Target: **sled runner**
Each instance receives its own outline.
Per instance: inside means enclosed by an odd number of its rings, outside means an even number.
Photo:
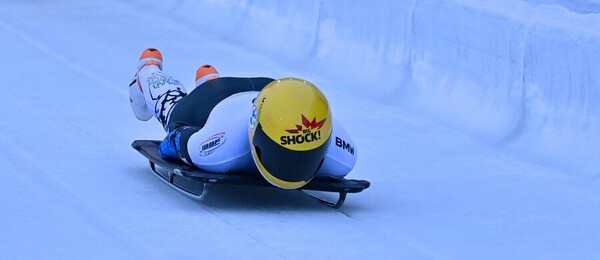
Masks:
[[[208,185],[238,185],[243,186],[276,187],[267,182],[263,177],[258,174],[229,173],[223,174],[209,173],[192,166],[179,162],[162,158],[159,154],[158,149],[160,141],[154,140],[137,140],[132,143],[132,147],[146,157],[149,161],[152,172],[163,181],[173,188],[194,199],[200,200],[206,196]],[[333,208],[340,208],[343,204],[348,193],[357,193],[369,187],[370,183],[365,180],[339,179],[315,179],[299,189],[322,203]],[[330,201],[304,191],[317,191],[338,193],[338,197],[337,201]]]

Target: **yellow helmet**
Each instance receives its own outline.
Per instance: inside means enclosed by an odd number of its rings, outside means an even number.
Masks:
[[[253,113],[250,124],[249,138],[253,159],[263,177],[272,184],[278,187],[286,189],[298,189],[312,180],[322,165],[329,145],[329,141],[332,131],[332,122],[329,104],[322,92],[313,84],[305,80],[294,78],[285,78],[271,82],[265,87],[254,101]]]

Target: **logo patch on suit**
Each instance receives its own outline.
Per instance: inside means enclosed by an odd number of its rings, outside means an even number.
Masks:
[[[222,145],[224,144],[226,140],[224,132],[220,132],[210,137],[206,140],[200,145],[200,150],[199,155],[202,156],[206,156],[211,154]]]

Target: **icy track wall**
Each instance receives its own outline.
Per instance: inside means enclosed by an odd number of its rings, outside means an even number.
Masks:
[[[268,54],[284,63],[300,66],[311,66],[339,84],[367,97],[425,113],[445,123],[471,133],[489,143],[517,151],[524,157],[564,168],[573,174],[592,176],[600,174],[600,13],[600,1],[522,0],[454,0],[344,1],[215,0],[197,1],[163,2],[158,8],[175,14],[193,25],[230,42],[243,45],[252,51]]]

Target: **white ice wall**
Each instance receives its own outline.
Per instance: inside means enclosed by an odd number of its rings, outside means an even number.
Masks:
[[[230,42],[241,44],[254,51],[268,54],[288,64],[311,67],[361,95],[425,113],[445,123],[469,132],[489,143],[517,150],[526,157],[565,168],[575,174],[591,175],[600,173],[600,16],[600,0],[438,0],[348,1],[211,0],[189,1],[158,4],[157,8],[173,13],[202,30]]]

